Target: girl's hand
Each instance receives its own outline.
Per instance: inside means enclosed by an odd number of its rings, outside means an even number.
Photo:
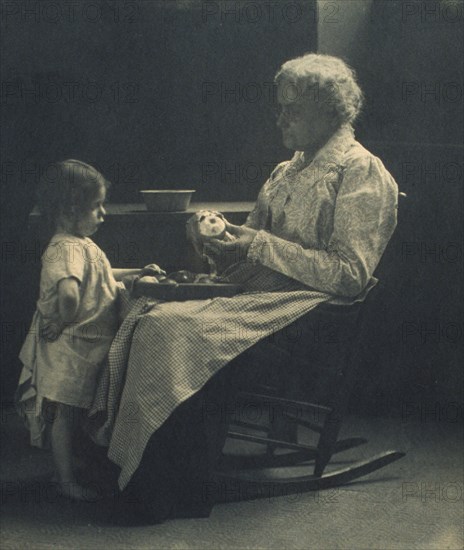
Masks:
[[[162,275],[166,275],[166,272],[162,269],[156,264],[152,263],[153,264],[149,264],[142,269],[139,275],[140,277],[147,276]]]
[[[246,260],[249,247],[256,235],[258,231],[245,226],[238,226],[227,223],[226,230],[237,238],[236,239],[228,242],[216,239],[211,240],[204,245],[207,253],[217,257],[224,261],[227,266],[237,262]]]
[[[55,321],[46,321],[43,325],[40,330],[40,337],[49,342],[53,342],[53,341],[57,340],[60,335],[65,327],[65,323],[59,319]]]

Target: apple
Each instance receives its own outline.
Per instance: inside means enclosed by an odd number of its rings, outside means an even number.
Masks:
[[[159,280],[154,276],[142,276],[138,281],[138,282],[154,284],[159,284]]]
[[[195,282],[199,284],[214,284],[214,282],[212,278],[208,275],[204,274],[201,274],[196,277]]]
[[[159,284],[166,285],[178,285],[177,281],[167,277],[163,277],[158,279]]]
[[[186,270],[179,270],[181,271],[174,272],[168,275],[168,278],[172,279],[178,283],[190,283],[194,282],[195,276],[195,275],[190,272]]]

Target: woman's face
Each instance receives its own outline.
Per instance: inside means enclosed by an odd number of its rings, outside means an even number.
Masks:
[[[297,87],[287,82],[280,82],[277,88],[277,98],[281,111],[276,124],[282,129],[283,144],[289,149],[296,151],[308,151],[315,152],[323,146],[335,131],[337,126],[328,103],[317,94],[309,93],[304,94],[298,93]]]

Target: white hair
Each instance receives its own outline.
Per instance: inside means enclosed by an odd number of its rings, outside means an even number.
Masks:
[[[354,123],[362,108],[364,96],[356,80],[356,73],[341,59],[328,55],[311,53],[285,62],[277,73],[275,79],[276,84],[287,84],[293,87],[293,96],[297,93],[302,95],[310,93],[317,94],[317,97],[329,102],[333,108],[334,114],[339,124]]]

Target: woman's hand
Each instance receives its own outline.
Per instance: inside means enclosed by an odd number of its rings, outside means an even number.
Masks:
[[[257,231],[246,226],[238,226],[227,223],[226,230],[235,237],[235,240],[229,241],[214,239],[205,244],[206,252],[218,258],[226,265],[230,265],[237,262],[246,260],[249,247],[256,235]]]

